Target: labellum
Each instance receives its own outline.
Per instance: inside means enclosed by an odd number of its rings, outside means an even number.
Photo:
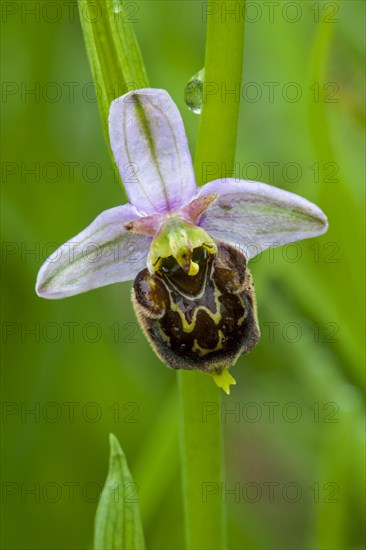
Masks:
[[[173,369],[199,370],[212,374],[220,374],[222,370],[234,364],[239,355],[250,352],[259,340],[260,334],[258,326],[254,290],[251,276],[246,264],[246,257],[234,247],[225,243],[217,242],[217,252],[210,252],[204,245],[193,249],[192,260],[199,268],[195,275],[190,275],[181,267],[173,256],[165,258],[161,261],[158,269],[152,276],[146,268],[138,274],[134,282],[132,297],[136,314],[150,343],[161,360]]]

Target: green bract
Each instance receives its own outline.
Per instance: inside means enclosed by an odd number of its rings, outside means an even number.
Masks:
[[[124,454],[116,437],[110,433],[110,455],[108,475],[99,501],[95,520],[94,537],[94,550],[121,550],[144,550],[145,546],[137,496],[137,487],[133,480]]]

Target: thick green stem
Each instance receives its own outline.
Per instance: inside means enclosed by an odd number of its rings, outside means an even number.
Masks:
[[[195,160],[195,169],[197,181],[203,183],[223,176],[233,169],[235,157],[237,129],[240,104],[243,60],[244,52],[244,25],[245,1],[223,1],[208,2],[204,82],[203,89],[203,101]]]
[[[199,373],[180,371],[179,376],[179,385],[182,407],[182,447],[187,546],[188,550],[220,550],[226,548],[226,531],[225,510],[220,497],[223,479],[222,428],[220,418],[221,391],[215,386],[211,377]],[[243,60],[244,24],[245,2],[226,2],[216,1],[208,3],[204,92],[203,103],[195,161],[195,170],[198,183],[203,183],[212,178],[212,171],[208,175],[206,167],[217,166],[216,178],[220,177],[222,167],[226,171],[232,170],[234,164]]]
[[[182,431],[181,444],[183,459],[183,493],[185,501],[186,542],[188,550],[220,550],[226,548],[225,537],[226,539],[224,511],[220,496],[221,486],[223,477],[222,436],[220,417],[220,390],[215,386],[211,377],[192,372],[179,371],[179,385],[181,401],[181,427]]]

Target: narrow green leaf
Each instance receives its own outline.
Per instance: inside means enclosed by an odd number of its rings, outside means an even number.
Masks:
[[[132,23],[138,21],[138,14],[133,15],[130,10],[131,3],[120,0],[78,0],[80,18],[90,65],[98,96],[98,102],[106,138],[109,144],[108,131],[108,115],[111,102],[116,98],[133,89],[148,87],[148,81],[141,54],[133,28]]]
[[[110,455],[109,470],[106,482],[102,492],[96,513],[94,539],[94,550],[145,550],[142,526],[138,503],[138,488],[130,473],[125,456],[116,437],[110,433]]]

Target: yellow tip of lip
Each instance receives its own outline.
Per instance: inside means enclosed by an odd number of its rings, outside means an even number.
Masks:
[[[226,368],[219,374],[215,374],[217,373],[211,374],[211,375],[214,381],[218,387],[223,389],[228,396],[230,393],[230,386],[236,384],[236,381]]]

